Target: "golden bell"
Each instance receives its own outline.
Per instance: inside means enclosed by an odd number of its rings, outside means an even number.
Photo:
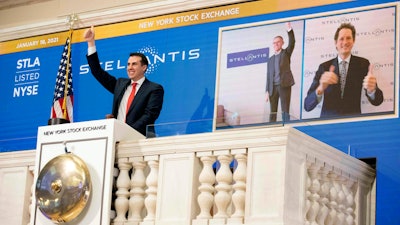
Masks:
[[[70,221],[78,217],[85,207],[89,199],[91,190],[91,182],[89,170],[83,160],[77,156],[71,153],[68,153],[58,156],[49,161],[40,172],[36,184],[35,197],[36,195],[36,203],[43,215],[55,223],[62,223]]]

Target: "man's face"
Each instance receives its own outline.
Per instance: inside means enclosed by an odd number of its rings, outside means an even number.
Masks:
[[[338,54],[344,57],[346,57],[351,54],[351,51],[354,43],[354,39],[352,35],[352,31],[351,30],[347,28],[344,28],[339,31],[338,38],[336,41],[336,48],[338,52]]]
[[[283,45],[283,41],[282,38],[278,37],[276,37],[275,39],[274,37],[273,43],[273,47],[275,52],[277,52],[281,50]]]
[[[127,63],[127,72],[128,76],[131,80],[136,81],[143,77],[147,67],[146,65],[142,65],[141,61],[141,57],[137,56],[130,56]]]

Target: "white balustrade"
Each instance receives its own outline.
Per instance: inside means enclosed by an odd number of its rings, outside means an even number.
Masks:
[[[232,157],[228,155],[221,155],[217,158],[220,163],[220,167],[216,174],[216,184],[215,188],[216,192],[215,197],[215,204],[217,209],[217,213],[212,217],[221,221],[225,221],[228,217],[228,212],[227,214],[228,207],[231,202],[232,177],[232,173],[230,169],[230,164],[232,160]]]
[[[309,194],[310,207],[307,213],[307,222],[312,225],[316,225],[317,224],[316,219],[318,213],[320,209],[319,201],[320,199],[319,193],[320,189],[320,183],[318,177],[319,166],[315,163],[313,163],[309,168],[307,168],[308,172],[308,176],[309,176],[311,181],[311,185],[309,189],[310,195]]]
[[[323,166],[319,171],[320,182],[321,184],[319,194],[320,198],[319,202],[320,206],[320,209],[316,218],[317,224],[324,224],[327,216],[329,212],[329,208],[327,207],[328,201],[329,203],[328,196],[330,188],[330,184],[329,180],[327,176],[330,168]]]
[[[308,179],[311,185],[307,185],[305,210],[306,214],[305,224],[320,225],[332,225],[336,224],[351,225],[357,224],[356,223],[354,215],[355,195],[356,190],[353,188],[357,187],[357,182],[348,174],[344,175],[334,170],[332,166],[326,165],[320,167],[315,163],[307,163]]]
[[[147,162],[150,168],[150,172],[146,180],[147,189],[146,192],[147,196],[145,200],[145,204],[147,212],[147,216],[144,218],[145,224],[154,224],[156,211],[157,196],[158,178],[158,164],[159,166],[158,160],[151,160]]]
[[[337,174],[336,174],[332,171],[331,170],[328,174],[328,176],[330,184],[329,197],[329,201],[328,205],[329,211],[328,216],[326,220],[326,225],[334,225],[336,222],[337,211],[336,211],[338,207],[337,204],[337,199],[338,193],[336,187],[335,188]]]
[[[354,219],[354,212],[355,196],[355,192],[353,191],[353,187],[355,187],[355,182],[349,177],[344,185],[344,192],[346,196],[346,219],[345,217],[346,223],[344,224],[348,225],[352,225],[355,223]]]
[[[129,224],[137,224],[142,221],[142,212],[144,207],[145,195],[146,178],[144,172],[147,162],[143,161],[143,157],[136,157],[131,159],[133,170],[131,178],[130,187],[129,211],[128,220]]]
[[[245,153],[239,153],[234,156],[234,157],[237,162],[237,166],[235,170],[234,171],[233,178],[234,182],[233,187],[233,192],[232,199],[234,208],[234,212],[229,220],[231,223],[235,223],[242,224],[244,221],[245,206],[246,186],[247,164],[247,157]]]
[[[129,206],[129,202],[128,198],[130,194],[129,192],[130,184],[129,170],[132,168],[132,165],[129,163],[127,158],[119,158],[118,161],[119,174],[116,183],[117,190],[116,195],[117,197],[115,201],[116,217],[114,220],[114,224],[122,224],[127,221],[126,216],[125,216],[128,211]]]
[[[19,152],[10,152],[0,153],[0,224],[24,225],[29,224],[30,216],[32,216],[31,209],[37,205],[32,200],[36,184],[33,172],[35,165],[35,151],[21,151]]]
[[[200,212],[195,219],[202,220],[207,220],[212,218],[211,214],[211,210],[214,203],[214,194],[215,190],[214,186],[216,178],[215,179],[215,174],[212,167],[215,161],[215,156],[204,156],[200,158],[200,159],[203,164],[203,167],[200,174],[199,179],[200,184],[199,189],[200,193],[197,199],[200,208]]]
[[[219,132],[128,141],[122,141],[117,144],[116,163],[119,172],[115,181],[116,190],[114,204],[116,215],[110,222],[115,225],[232,225],[263,225],[273,224],[296,225],[300,224],[315,225],[337,225],[374,224],[375,194],[374,184],[375,172],[368,165],[292,128],[286,127],[276,127],[242,130],[230,130]],[[0,154],[0,172],[13,165],[7,162],[10,155]],[[25,208],[30,208],[29,195],[27,197]],[[32,180],[27,186],[30,192],[33,185]],[[217,161],[220,165],[219,169],[212,167]],[[30,154],[31,159],[26,161],[34,162],[34,154]]]

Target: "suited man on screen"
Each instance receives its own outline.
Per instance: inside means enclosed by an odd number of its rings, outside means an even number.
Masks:
[[[336,48],[338,52],[338,56],[321,64],[318,69],[305,99],[304,107],[307,112],[312,110],[323,100],[320,118],[357,115],[361,114],[361,93],[365,94],[368,100],[372,105],[377,106],[383,102],[383,93],[378,87],[376,78],[373,73],[372,66],[368,60],[351,54],[352,48],[354,44],[356,31],[353,25],[349,23],[343,23],[337,29],[334,38]]]
[[[148,67],[148,61],[145,55],[141,53],[130,53],[127,64],[127,72],[128,78],[117,78],[111,75],[103,69],[101,67],[95,44],[95,32],[93,26],[85,31],[84,37],[88,44],[87,60],[90,68],[93,75],[101,85],[114,95],[113,100],[112,115],[106,116],[109,118],[115,118],[125,122],[133,128],[145,136],[150,137],[155,137],[155,133],[153,125],[160,114],[163,103],[164,90],[162,86],[147,79],[144,75]]]
[[[270,111],[269,122],[276,122],[277,117],[278,103],[279,99],[280,99],[283,121],[290,121],[290,116],[289,112],[291,96],[291,88],[295,83],[291,69],[291,56],[293,52],[295,45],[295,39],[294,32],[291,26],[290,22],[286,23],[289,42],[287,48],[282,48],[284,41],[281,36],[276,36],[273,40],[274,55],[269,58],[267,65],[267,76],[266,91],[265,100],[270,103]]]

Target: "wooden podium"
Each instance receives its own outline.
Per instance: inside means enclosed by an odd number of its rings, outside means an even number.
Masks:
[[[114,164],[115,158],[115,147],[117,142],[123,140],[136,140],[146,138],[144,136],[123,122],[113,119],[106,119],[93,121],[72,123],[39,127],[38,133],[36,153],[35,174],[32,201],[31,218],[30,225],[54,225],[54,223],[44,215],[36,205],[35,189],[37,180],[41,170],[50,160],[60,155],[65,154],[65,149],[81,158],[87,166],[90,173],[92,188],[89,199],[84,210],[80,213],[78,217],[67,223],[75,225],[109,225],[111,208]]]

